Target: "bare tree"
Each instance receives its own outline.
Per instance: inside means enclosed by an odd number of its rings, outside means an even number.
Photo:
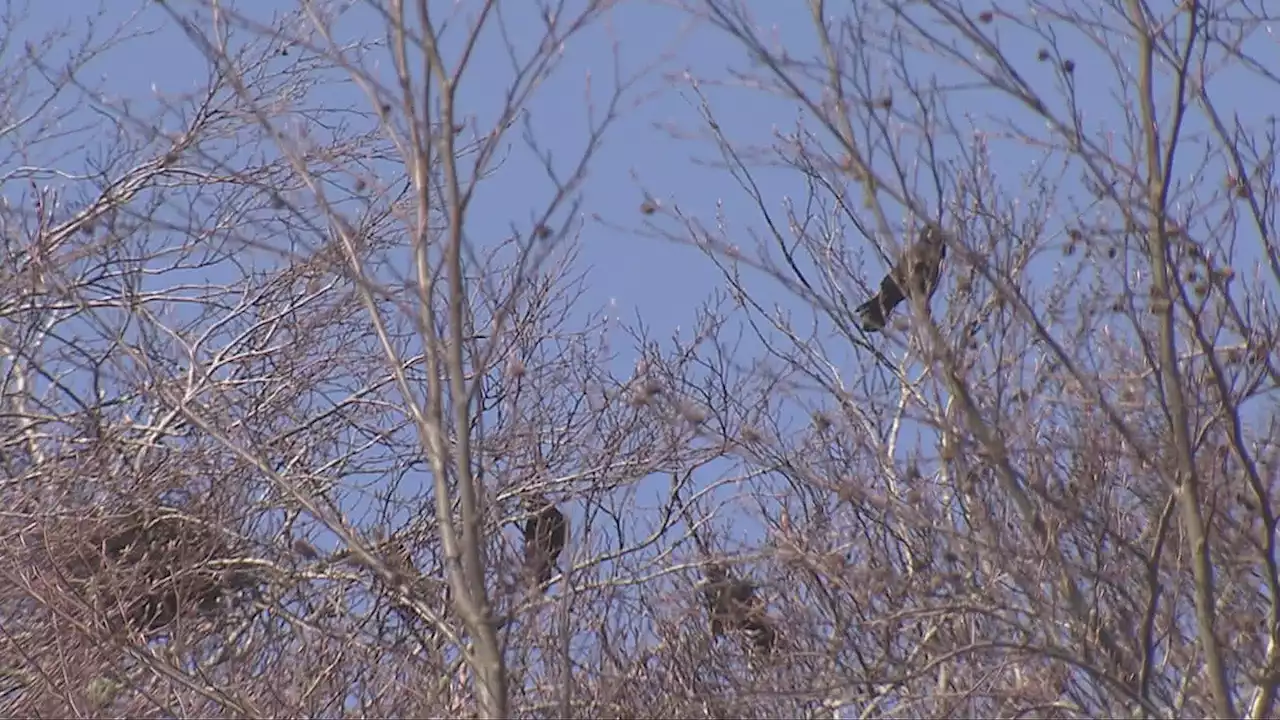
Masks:
[[[637,219],[599,218],[606,228],[692,245],[725,279],[671,338],[585,306],[577,243],[596,223],[582,192],[615,119],[647,99],[635,75],[594,73],[579,105],[542,117],[532,100],[551,76],[584,77],[562,51],[610,22],[615,3],[299,3],[288,16],[269,16],[255,3],[145,2],[136,21],[114,25],[110,7],[28,44],[19,7],[5,7],[0,228],[0,713],[16,716],[239,717],[428,717],[1275,716],[1280,667],[1280,576],[1275,555],[1277,248],[1274,121],[1224,95],[1229,81],[1267,97],[1280,61],[1255,37],[1271,19],[1242,4],[1065,3],[974,9],[957,0],[815,2],[782,22],[810,25],[813,47],[781,45],[746,0],[682,0],[685,13],[743,51],[726,76],[671,75],[756,217],[705,222],[693,200],[649,191]],[[118,98],[88,83],[118,49],[148,40],[135,26],[181,36],[207,74],[180,94]],[[722,84],[753,88],[801,111],[795,128],[759,142],[760,117],[736,114],[716,96]],[[496,208],[483,188],[515,153],[546,170],[539,192]],[[579,112],[590,127],[575,149],[546,146],[539,129]],[[792,194],[768,196],[759,171],[781,165],[795,182]],[[506,86],[474,88],[476,64],[502,62]],[[480,215],[522,218],[496,239]]]
[[[687,83],[724,162],[760,215],[757,247],[713,229],[679,198],[657,197],[643,233],[695,244],[717,264],[777,375],[778,430],[749,437],[760,518],[769,531],[758,550],[791,590],[780,599],[788,635],[817,667],[797,685],[775,687],[840,714],[931,716],[1271,716],[1275,709],[1276,621],[1274,524],[1276,251],[1273,121],[1225,96],[1234,73],[1257,92],[1274,87],[1274,54],[1257,35],[1271,18],[1236,4],[1116,2],[1093,7],[1051,2],[979,10],[961,2],[809,3],[818,49],[780,46],[749,2],[706,0],[681,5],[737,43],[744,61],[726,77],[692,76]],[[887,247],[936,217],[947,230],[947,271],[932,309],[913,301],[909,321],[890,324],[888,346],[863,335],[854,306],[879,272],[854,241],[858,234]],[[764,147],[734,137],[750,130],[714,99],[724,83],[755,88],[798,105],[805,119]],[[760,269],[814,311],[813,322],[775,312],[745,269]],[[765,197],[755,174],[780,163],[794,168],[802,198]],[[748,689],[745,682],[706,691],[722,702]]]
[[[117,130],[109,161],[91,175],[44,144],[43,135],[58,119],[48,98],[13,96],[7,140],[28,161],[6,178],[6,197],[22,182],[32,187],[4,210],[6,285],[23,291],[4,300],[6,552],[1,557],[5,709],[15,715],[458,716],[510,717],[511,701],[573,703],[559,663],[507,664],[508,649],[541,638],[566,648],[570,637],[538,630],[540,609],[611,591],[597,568],[619,558],[587,543],[595,521],[583,518],[583,543],[561,557],[563,576],[583,579],[558,600],[528,595],[506,530],[519,520],[518,497],[544,491],[597,513],[636,479],[692,453],[688,438],[626,400],[626,388],[607,374],[606,327],[598,316],[571,326],[567,316],[582,282],[572,272],[582,182],[611,122],[638,95],[620,73],[603,106],[584,101],[591,132],[571,162],[539,144],[527,102],[558,68],[562,46],[599,20],[610,3],[592,2],[571,12],[483,3],[438,16],[426,3],[364,5],[386,33],[376,40],[347,43],[342,5],[304,3],[291,16],[263,19],[254,5],[149,3],[144,16],[184,35],[208,68],[207,86],[183,96],[159,95],[149,116],[78,83],[121,36],[112,29],[86,23],[86,50],[61,67],[33,45],[19,71],[56,80],[52,90],[84,102]],[[478,185],[519,144],[546,167],[549,200],[498,242],[468,235]],[[500,40],[514,13],[543,23],[534,49],[511,46],[512,80],[490,125],[465,117],[458,100],[476,45]],[[326,110],[320,98],[347,83],[361,90],[363,105]]]

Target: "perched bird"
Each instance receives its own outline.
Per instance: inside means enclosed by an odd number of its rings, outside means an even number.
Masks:
[[[756,648],[766,653],[772,651],[776,643],[776,633],[772,621],[764,611],[764,604],[755,594],[755,586],[748,581],[732,578],[720,563],[710,562],[704,568],[705,580],[701,589],[710,615],[712,635],[719,635],[729,630],[741,630],[746,634]]]
[[[525,499],[525,509],[530,513],[524,525],[525,555],[525,567],[539,587],[543,587],[550,581],[567,538],[567,523],[562,513],[542,495],[536,495]]]
[[[881,282],[880,291],[856,309],[862,329],[867,332],[874,332],[883,329],[889,315],[903,300],[918,294],[927,302],[937,286],[946,252],[945,233],[938,225],[930,223],[923,228],[917,241],[904,249],[902,256]]]

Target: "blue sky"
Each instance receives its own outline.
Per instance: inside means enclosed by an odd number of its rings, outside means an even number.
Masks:
[[[733,43],[711,31],[682,32],[689,22],[679,12],[647,3],[626,3],[609,13],[610,23],[596,25],[569,42],[560,71],[545,84],[529,107],[538,139],[567,161],[581,151],[587,121],[582,106],[587,72],[594,74],[597,100],[603,100],[613,68],[612,40],[620,40],[623,72],[634,72],[653,59],[658,48],[672,48],[677,56],[666,70],[719,71],[736,55]],[[726,195],[721,173],[689,163],[690,151],[709,157],[709,147],[673,146],[654,124],[665,122],[697,127],[696,103],[687,92],[667,90],[625,115],[609,134],[595,163],[585,192],[586,210],[618,223],[636,220],[644,194],[630,175],[633,171],[646,185],[698,212],[709,212],[721,198],[733,209],[737,198]],[[690,313],[719,281],[718,273],[691,250],[617,235],[586,224],[580,261],[591,268],[589,304],[600,307],[616,299],[619,313],[629,319],[639,309],[660,337],[676,325],[689,323]],[[145,40],[122,43],[93,64],[82,82],[117,98],[130,98],[139,114],[156,92],[170,95],[193,91],[206,82],[208,68],[199,53],[152,2],[112,3],[98,25],[108,29],[133,16],[130,29],[148,32]],[[482,185],[468,231],[475,241],[506,236],[512,222],[523,228],[549,198],[543,171],[514,132],[509,155],[501,172]],[[500,90],[511,77],[497,35],[489,32],[464,84],[461,115],[476,117],[480,128],[489,127],[501,100]],[[34,2],[22,34],[33,39],[63,27],[80,34],[78,26],[67,23],[66,4]],[[785,125],[796,116],[785,104],[737,92],[731,113]],[[382,30],[370,13],[360,8],[348,12],[338,27],[350,37],[380,37]],[[353,89],[333,88],[326,99],[335,107],[344,103],[365,106],[364,97]],[[255,3],[253,15],[262,18],[296,5],[289,0]],[[757,138],[766,139],[771,125],[754,122],[747,129]],[[667,84],[658,76],[639,86],[647,93]]]
[[[586,122],[582,101],[588,72],[593,76],[595,98],[603,100],[613,68],[615,42],[619,48],[623,73],[633,73],[665,51],[671,53],[660,72],[638,86],[648,99],[617,122],[593,165],[584,195],[586,211],[616,225],[637,226],[643,186],[665,201],[676,200],[685,211],[710,220],[721,202],[725,213],[743,232],[760,221],[749,200],[723,171],[693,162],[692,158],[719,160],[708,142],[673,142],[659,123],[701,132],[697,97],[676,79],[684,70],[703,78],[724,78],[727,68],[749,69],[740,45],[716,29],[691,25],[687,14],[655,2],[622,2],[599,23],[572,39],[557,74],[545,83],[529,107],[537,136],[561,158],[573,158],[581,150]],[[602,307],[615,300],[618,314],[630,319],[637,310],[661,337],[675,325],[689,325],[690,313],[722,279],[694,250],[613,232],[588,221],[583,230],[581,262],[591,270],[586,306]],[[123,43],[92,65],[84,83],[142,104],[157,91],[171,94],[192,90],[206,80],[203,58],[152,2],[112,3],[99,25],[108,28],[132,16],[131,27],[149,31],[146,40]],[[510,156],[499,173],[482,185],[468,233],[477,242],[506,235],[512,222],[523,227],[548,198],[542,170],[513,133]],[[709,89],[718,120],[733,141],[766,144],[776,129],[789,130],[801,116],[796,104],[751,89]],[[464,86],[462,114],[477,116],[479,128],[489,126],[510,72],[495,32],[486,34]],[[757,2],[750,5],[758,24],[798,56],[815,50],[806,2]],[[987,92],[952,93],[960,107],[948,106],[955,115],[992,116],[1027,117],[1015,104]],[[1229,71],[1214,80],[1215,94],[1246,117],[1262,115],[1258,103],[1248,103],[1250,78],[1241,71]],[[1035,158],[1024,149],[992,139],[994,163],[1003,183],[1015,188]],[[82,16],[68,24],[67,4],[34,2],[30,5],[31,21],[19,31],[30,39],[50,30],[75,26]],[[1006,33],[1002,43],[1010,57],[1027,59],[1023,70],[1038,86],[1051,81],[1050,66],[1033,62],[1037,46],[1016,33]],[[1081,41],[1064,36],[1063,45],[1081,50],[1072,56],[1082,85],[1111,75],[1107,61]],[[779,210],[785,197],[800,197],[804,187],[796,175],[762,170],[758,177],[764,196]],[[1097,127],[1121,129],[1124,117],[1109,95],[1091,87],[1084,105]],[[381,28],[372,14],[358,7],[346,13],[337,27],[349,37],[380,37]],[[920,59],[919,71],[936,74],[941,81],[968,79],[944,64]],[[296,6],[289,0],[254,3],[254,16],[266,18]],[[333,88],[331,103],[361,102],[360,94]],[[525,10],[533,21],[532,4],[506,3],[508,16],[516,19]]]

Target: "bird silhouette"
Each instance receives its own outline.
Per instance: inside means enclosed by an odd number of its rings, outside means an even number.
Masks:
[[[905,248],[901,257],[881,281],[880,291],[855,309],[862,329],[867,332],[875,332],[883,329],[891,312],[904,300],[918,294],[927,302],[936,288],[941,275],[942,263],[946,254],[945,232],[938,225],[930,223],[924,227],[916,241]]]
[[[772,622],[765,612],[763,602],[755,595],[755,586],[748,581],[731,577],[721,564],[713,561],[704,567],[705,581],[702,590],[710,616],[712,635],[719,635],[729,630],[742,630],[757,649],[767,653],[772,651],[778,639]]]
[[[567,537],[567,523],[563,514],[541,494],[525,498],[525,508],[530,513],[524,524],[525,562],[526,569],[539,587],[545,587],[552,577],[559,557],[565,545]]]

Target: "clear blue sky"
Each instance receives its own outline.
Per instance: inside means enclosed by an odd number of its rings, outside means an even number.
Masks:
[[[667,123],[693,130],[702,130],[695,99],[687,88],[655,76],[641,87],[662,91],[616,124],[594,164],[585,195],[585,209],[617,224],[638,225],[637,209],[643,196],[631,173],[666,202],[676,198],[685,210],[711,221],[718,201],[742,229],[759,226],[758,213],[726,173],[691,162],[691,157],[717,159],[714,148],[704,142],[673,142],[656,123]],[[530,107],[539,139],[566,161],[580,151],[586,121],[582,103],[587,71],[595,77],[595,97],[603,99],[613,67],[613,42],[620,46],[624,72],[633,72],[666,49],[675,56],[662,67],[673,74],[686,69],[703,78],[723,78],[727,68],[749,69],[741,48],[723,33],[704,27],[688,30],[688,16],[655,2],[629,1],[608,13],[608,19],[572,39],[558,73],[542,88]],[[638,309],[660,338],[676,325],[689,325],[690,313],[720,281],[718,273],[693,250],[616,234],[588,222],[583,235],[582,263],[591,267],[589,305],[598,307],[616,299],[619,313],[629,320]],[[151,31],[146,40],[126,42],[93,64],[83,83],[144,104],[156,91],[177,94],[206,82],[206,62],[153,2],[111,2],[98,27],[109,28],[132,16],[131,27]],[[506,236],[511,221],[523,228],[547,198],[541,169],[513,133],[511,157],[482,190],[468,231],[473,241]],[[790,129],[798,118],[797,105],[745,89],[718,91],[710,90],[718,119],[732,140],[766,143],[775,128]],[[480,128],[489,126],[498,101],[496,89],[504,87],[511,75],[495,33],[489,33],[472,67],[462,113],[478,115]],[[1074,55],[1089,122],[1120,129],[1124,119],[1107,89],[1095,84],[1112,76],[1107,60],[1069,36],[1063,45],[1080,49]],[[750,3],[756,20],[797,56],[816,52],[806,3],[795,0]],[[52,30],[70,27],[74,35],[89,15],[67,14],[71,7],[91,9],[96,3],[32,2],[30,22],[19,29],[19,37],[33,40]],[[1216,97],[1246,118],[1265,115],[1265,103],[1249,102],[1250,79],[1241,70],[1225,72],[1213,82]],[[1035,158],[1019,146],[993,143],[997,171],[1014,188]],[[1003,104],[1011,117],[1025,118],[1020,109],[987,93],[953,93],[958,103],[971,96],[971,107],[950,107],[956,115],[999,116]],[[766,171],[758,177],[765,196],[779,209],[784,197],[803,198],[804,187],[795,175]],[[1011,32],[1004,32],[1002,44],[1010,56],[1026,58],[1022,70],[1038,82],[1049,81],[1049,66],[1033,62],[1038,46]],[[358,7],[345,13],[338,26],[346,37],[380,37],[382,29],[370,13]],[[292,0],[238,3],[263,19],[297,6]],[[961,77],[953,68],[923,60],[915,63],[920,71],[935,72],[943,82]],[[363,103],[362,95],[334,90],[332,103]],[[521,3],[505,3],[509,18],[521,15]],[[15,43],[8,53],[21,52],[22,43]],[[974,13],[988,5],[973,2]]]
[[[585,195],[585,209],[617,224],[636,225],[643,195],[631,172],[668,203],[673,197],[688,211],[711,218],[718,200],[745,226],[757,219],[751,206],[724,172],[691,163],[690,156],[718,160],[714,148],[702,142],[674,142],[655,124],[666,123],[697,131],[702,128],[694,95],[656,75],[640,86],[646,91],[666,88],[616,123],[593,167]],[[610,20],[573,37],[559,71],[544,85],[530,106],[538,138],[566,162],[581,151],[586,120],[582,102],[587,72],[593,73],[597,100],[604,100],[613,70],[613,41],[619,41],[624,73],[634,72],[668,48],[676,55],[664,68],[668,72],[691,71],[696,75],[721,77],[728,66],[744,67],[742,52],[727,36],[704,27],[688,31],[686,14],[650,2],[625,2],[609,13]],[[615,299],[620,314],[630,321],[638,309],[660,338],[677,325],[689,326],[691,312],[721,280],[717,271],[690,249],[618,235],[588,222],[583,235],[582,263],[592,268],[587,304],[599,307]],[[91,65],[82,81],[108,95],[131,98],[140,109],[158,92],[174,94],[195,89],[207,80],[206,62],[154,3],[146,2],[113,3],[98,25],[107,29],[134,15],[133,28],[150,32],[146,40],[126,42]],[[548,199],[542,169],[524,148],[517,132],[511,135],[511,155],[498,174],[482,185],[468,231],[473,241],[506,236],[511,221],[523,228]],[[734,140],[767,142],[774,128],[792,126],[798,117],[795,106],[746,90],[714,92],[720,121]],[[477,114],[480,128],[489,127],[511,73],[495,33],[489,32],[465,83],[462,115]],[[779,23],[780,37],[795,47],[812,47],[805,13],[791,13],[788,2],[765,2],[756,9],[765,24]],[[20,30],[26,38],[36,38],[53,29],[78,26],[88,16],[68,18],[66,3],[34,2],[29,23]],[[338,26],[348,37],[381,37],[382,29],[368,11],[358,8],[347,13]],[[803,189],[795,179],[765,171],[761,189],[780,207],[783,196]],[[255,1],[253,15],[262,18],[296,5],[290,0]],[[333,90],[331,103],[365,105],[363,95]],[[521,3],[506,3],[508,15],[519,16]]]

